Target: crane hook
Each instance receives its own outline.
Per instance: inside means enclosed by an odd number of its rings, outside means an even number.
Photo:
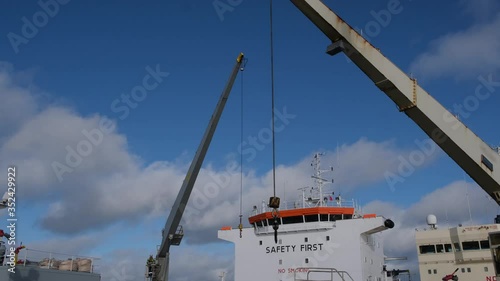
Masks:
[[[279,226],[279,213],[278,209],[280,205],[280,198],[278,197],[272,197],[270,198],[269,207],[273,209],[272,212],[273,222],[273,226],[275,242],[277,245],[278,241],[278,238],[277,238]]]

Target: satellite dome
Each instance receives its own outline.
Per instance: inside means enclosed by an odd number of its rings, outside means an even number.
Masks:
[[[437,223],[437,219],[435,215],[431,214],[429,216],[428,214],[426,221],[427,219],[427,224],[430,225],[436,225]]]

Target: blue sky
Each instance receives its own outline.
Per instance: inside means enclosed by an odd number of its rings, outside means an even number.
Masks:
[[[248,60],[245,71],[239,74],[209,150],[198,186],[211,180],[208,171],[223,177],[228,161],[239,161],[241,101],[243,95],[243,142],[269,128],[271,118],[269,6],[267,1],[233,1],[236,5],[222,14],[217,12],[212,1],[73,1],[52,6],[53,15],[30,36],[23,35],[23,16],[30,22],[44,11],[40,3],[2,1],[0,33],[0,53],[3,103],[0,107],[0,167],[16,164],[19,168],[19,239],[28,245],[64,245],[66,249],[121,260],[117,250],[130,251],[140,249],[144,256],[154,251],[172,203],[239,52],[244,52]],[[484,211],[483,206],[491,203],[454,162],[438,149],[392,190],[384,177],[384,172],[397,172],[399,164],[420,147],[415,143],[427,141],[425,134],[408,118],[352,63],[343,54],[332,57],[325,54],[329,40],[289,1],[274,1],[275,79],[276,109],[294,116],[276,136],[277,187],[295,191],[294,183],[308,183],[310,156],[317,151],[327,152],[326,161],[336,166],[337,190],[374,210],[410,217],[412,206],[426,205],[429,194],[467,183],[478,199],[475,220],[489,223],[497,212],[496,207]],[[359,30],[395,64],[418,79],[420,85],[445,106],[456,113],[455,106],[470,99],[479,83],[478,77],[490,77],[494,81],[500,81],[499,5],[492,0],[444,2],[400,0],[401,12],[381,21],[379,17],[391,1],[323,1],[352,26]],[[231,171],[231,191],[212,200],[204,212],[206,223],[193,225],[178,254],[188,258],[190,253],[202,256],[231,252],[231,245],[216,243],[215,231],[222,225],[215,219],[220,212],[232,213],[222,222],[236,225],[239,209],[239,172]],[[250,206],[272,194],[269,171],[272,167],[271,144],[264,142],[251,161],[244,153],[244,204]],[[82,139],[82,129],[91,130],[105,117],[113,120],[116,129],[77,167],[58,182],[51,165],[55,161],[64,162],[67,146],[75,148]],[[460,115],[461,120],[490,145],[500,145],[500,135],[494,123],[500,118],[498,88],[474,110]],[[149,74],[147,67],[169,73],[125,116],[116,109],[122,94],[129,94]],[[230,268],[229,259],[222,258],[214,265],[210,259],[199,268]],[[12,43],[14,36],[32,37],[20,44]],[[416,224],[422,224],[425,218],[412,218]],[[374,24],[381,28],[378,33],[370,29]]]

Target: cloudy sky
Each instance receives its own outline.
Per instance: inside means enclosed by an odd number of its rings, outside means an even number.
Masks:
[[[233,246],[217,240],[217,230],[223,225],[238,225],[241,199],[245,218],[251,207],[272,195],[272,146],[268,135],[271,119],[269,30],[269,5],[260,1],[86,1],[43,1],[37,2],[1,1],[0,20],[0,162],[0,182],[6,183],[7,168],[13,165],[17,168],[18,240],[29,248],[101,257],[102,281],[140,280],[147,257],[161,241],[161,231],[222,89],[239,52],[246,53],[248,63],[237,79],[195,186],[183,224],[186,234],[181,246],[172,249],[171,280],[216,280],[223,270],[232,281]],[[415,228],[425,227],[425,217],[430,213],[437,215],[440,226],[491,222],[499,210],[495,203],[409,119],[343,55],[331,57],[324,53],[329,42],[325,36],[288,1],[276,1],[274,16],[276,113],[276,188],[282,200],[295,200],[297,188],[310,184],[310,162],[313,152],[325,152],[323,162],[334,166],[335,192],[357,200],[367,212],[375,212],[395,220],[397,227],[386,234],[386,255],[391,256],[408,256],[410,260],[394,266],[416,269],[416,253],[413,238]],[[475,89],[485,81],[500,81],[500,5],[494,0],[445,2],[401,0],[398,14],[387,14],[388,1],[340,1],[324,1],[403,70],[419,80],[423,87],[491,146],[500,146],[500,133],[495,123],[500,118],[498,82],[490,83],[488,96],[472,108],[467,102],[475,98]],[[4,210],[0,219],[8,218]]]

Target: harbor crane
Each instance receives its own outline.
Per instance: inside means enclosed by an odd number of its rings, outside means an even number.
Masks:
[[[148,273],[148,277],[153,281],[167,281],[168,277],[170,246],[176,246],[180,245],[183,235],[183,229],[180,224],[182,216],[187,204],[201,167],[213,136],[225,105],[227,101],[233,85],[239,71],[243,70],[245,58],[243,53],[240,53],[232,70],[230,76],[217,104],[214,112],[210,120],[200,144],[184,180],[170,213],[162,233],[162,241],[157,253],[156,260],[149,264]]]
[[[319,0],[290,0],[296,7],[331,40],[331,44],[327,47],[326,53],[332,56],[342,52],[368,76],[380,90],[386,94],[398,107],[400,111],[405,113],[412,120],[444,151],[485,191],[500,205],[500,156],[498,151],[488,145],[468,128],[455,116],[451,113],[417,84],[417,80],[410,77],[402,71],[356,31]]]

